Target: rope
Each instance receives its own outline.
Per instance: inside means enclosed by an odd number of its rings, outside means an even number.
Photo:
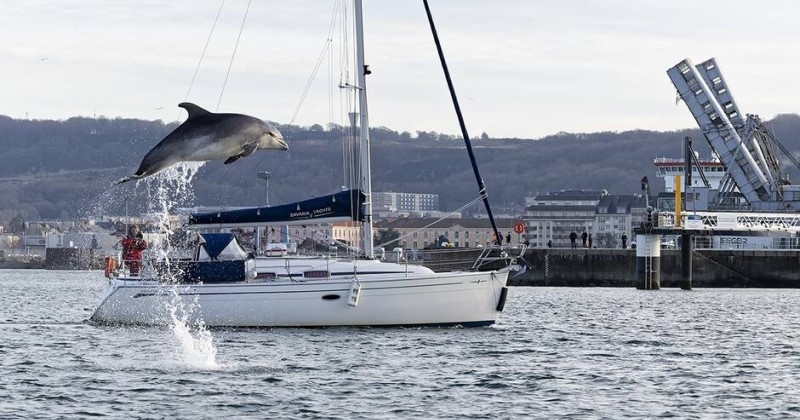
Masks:
[[[295,124],[295,121],[317,74],[326,54],[331,51],[330,44],[331,46],[333,40],[331,35],[335,28],[335,17],[342,2],[336,1],[334,5],[331,21],[329,25],[329,30],[322,49],[301,95],[298,101],[295,109],[290,121],[285,127],[290,128]],[[266,153],[252,166],[256,169],[260,167],[266,157]],[[289,151],[289,159],[291,159],[291,151]],[[281,166],[285,161],[280,161]]]
[[[194,72],[193,76],[190,82],[184,101],[188,100],[188,98],[200,69],[202,63],[208,47],[224,5],[226,0],[222,0],[217,14],[212,25],[212,27],[207,39],[196,68]],[[176,119],[180,118],[180,110]]]
[[[223,95],[232,67],[234,59],[236,54],[246,20],[250,7],[252,0],[249,0],[242,21],[233,52],[231,56],[229,64],[223,84],[219,97],[218,102],[216,107],[216,111],[218,111],[220,106]]]
[[[332,34],[335,28],[335,19],[339,5],[338,1],[334,6],[334,8],[326,39],[309,78],[299,99],[291,119],[289,125],[293,125],[305,99],[310,89],[322,63],[333,41]]]

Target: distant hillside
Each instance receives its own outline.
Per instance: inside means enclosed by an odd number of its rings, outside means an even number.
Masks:
[[[112,182],[135,171],[145,153],[175,127],[158,121],[77,118],[61,121],[16,120],[0,115],[0,222],[6,222],[20,213],[30,220],[88,216],[110,213],[122,214],[128,197],[129,212],[134,214],[146,209],[147,187],[133,183],[111,186]],[[710,154],[699,130],[660,132],[637,130],[619,133],[559,134],[540,139],[475,139],[474,147],[492,203],[498,207],[522,207],[525,196],[560,189],[603,189],[619,194],[639,192],[641,176],[654,177],[653,159],[657,157],[680,157],[683,136],[690,134],[704,157]],[[344,153],[339,130],[325,131],[319,124],[311,127],[279,127],[290,144],[290,152],[261,151],[227,166],[219,162],[206,163],[194,180],[195,198],[186,204],[214,206],[246,206],[265,204],[267,183],[256,176],[259,171],[271,171],[270,204],[288,202],[334,191],[344,184],[342,157]],[[399,133],[386,128],[372,130],[373,146],[373,191],[404,191],[440,194],[442,210],[455,209],[472,200],[478,194],[466,152],[461,139],[433,132]],[[768,123],[774,133],[797,157],[800,147],[800,116],[782,114]],[[660,182],[651,182],[652,187],[661,188]]]

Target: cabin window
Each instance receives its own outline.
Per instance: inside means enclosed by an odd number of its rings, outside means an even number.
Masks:
[[[309,271],[305,271],[303,274],[304,277],[309,278],[328,278],[330,275],[328,271],[326,270],[311,270]]]
[[[278,278],[277,277],[276,273],[270,272],[263,272],[257,274],[256,279],[266,279],[270,280]]]

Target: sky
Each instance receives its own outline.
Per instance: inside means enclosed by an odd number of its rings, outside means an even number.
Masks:
[[[698,63],[715,56],[741,110],[768,119],[783,113],[800,113],[800,86],[795,77],[800,71],[800,26],[794,21],[800,14],[800,2],[792,0],[743,1],[645,0],[429,0],[470,135],[476,137],[485,132],[492,137],[539,138],[560,132],[580,133],[642,129],[665,131],[696,127],[688,109],[677,101],[666,70],[687,57]],[[229,74],[228,68],[248,2],[244,0],[125,0],[2,0],[0,8],[0,114],[14,118],[63,119],[78,116],[176,121],[186,118],[176,105],[187,99],[212,111],[245,113],[278,123],[313,124],[342,123],[330,87],[338,82],[336,66],[326,59],[301,106],[297,106],[328,37],[335,0],[252,0]],[[460,133],[421,1],[364,0],[366,61],[373,73],[367,79],[371,125],[414,133],[419,130],[456,134]],[[222,3],[220,17],[212,33],[211,29]]]

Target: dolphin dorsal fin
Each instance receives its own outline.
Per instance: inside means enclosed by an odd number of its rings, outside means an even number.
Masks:
[[[189,102],[183,102],[177,106],[184,108],[188,113],[188,120],[202,116],[210,113],[210,112],[201,107]]]

